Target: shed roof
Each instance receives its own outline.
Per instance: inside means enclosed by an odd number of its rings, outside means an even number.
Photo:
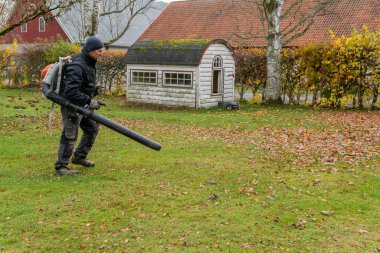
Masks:
[[[137,64],[170,65],[198,66],[205,51],[209,46],[209,45],[217,43],[226,45],[230,50],[230,48],[226,41],[222,40],[202,39],[178,39],[174,40],[150,40],[138,41],[131,46],[124,58],[125,62],[128,64]]]

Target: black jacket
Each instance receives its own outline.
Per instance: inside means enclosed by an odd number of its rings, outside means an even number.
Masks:
[[[83,106],[90,103],[95,91],[96,77],[96,60],[88,56],[87,52],[81,51],[83,52],[74,57],[72,62],[67,67],[65,78],[64,82],[65,82],[64,96],[71,102],[77,105]]]

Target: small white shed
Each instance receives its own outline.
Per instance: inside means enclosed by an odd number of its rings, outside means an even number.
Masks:
[[[197,108],[206,108],[217,106],[220,101],[234,101],[235,67],[235,62],[231,48],[225,40],[190,39],[184,40],[170,40],[138,41],[131,46],[124,58],[127,64],[127,101],[142,103],[147,103],[171,106],[181,106]]]

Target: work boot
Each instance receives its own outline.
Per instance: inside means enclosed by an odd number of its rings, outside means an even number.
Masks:
[[[69,175],[70,176],[80,174],[80,171],[76,170],[70,170],[67,166],[63,166],[60,168],[55,170],[55,174],[59,176]]]
[[[94,167],[95,165],[96,164],[92,161],[85,159],[77,158],[73,156],[71,160],[72,163],[75,164],[81,165],[85,167]]]

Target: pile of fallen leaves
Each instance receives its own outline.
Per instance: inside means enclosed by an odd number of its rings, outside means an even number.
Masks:
[[[171,123],[156,121],[152,123],[145,120],[123,120],[125,125],[129,125],[133,129],[143,129],[142,131],[148,132],[147,135],[173,133],[173,143],[178,138],[182,138],[190,142],[195,140],[223,142],[226,147],[234,146],[244,149],[252,149],[262,151],[266,157],[279,158],[289,158],[295,164],[309,165],[314,163],[333,164],[339,162],[356,163],[362,161],[380,157],[380,133],[379,129],[380,115],[378,112],[369,113],[357,112],[323,112],[323,120],[321,120],[321,113],[317,113],[310,118],[308,123],[318,127],[309,128],[301,123],[296,127],[275,127],[268,124],[255,129],[242,128],[239,124],[218,127],[214,126],[206,127],[191,124]]]

